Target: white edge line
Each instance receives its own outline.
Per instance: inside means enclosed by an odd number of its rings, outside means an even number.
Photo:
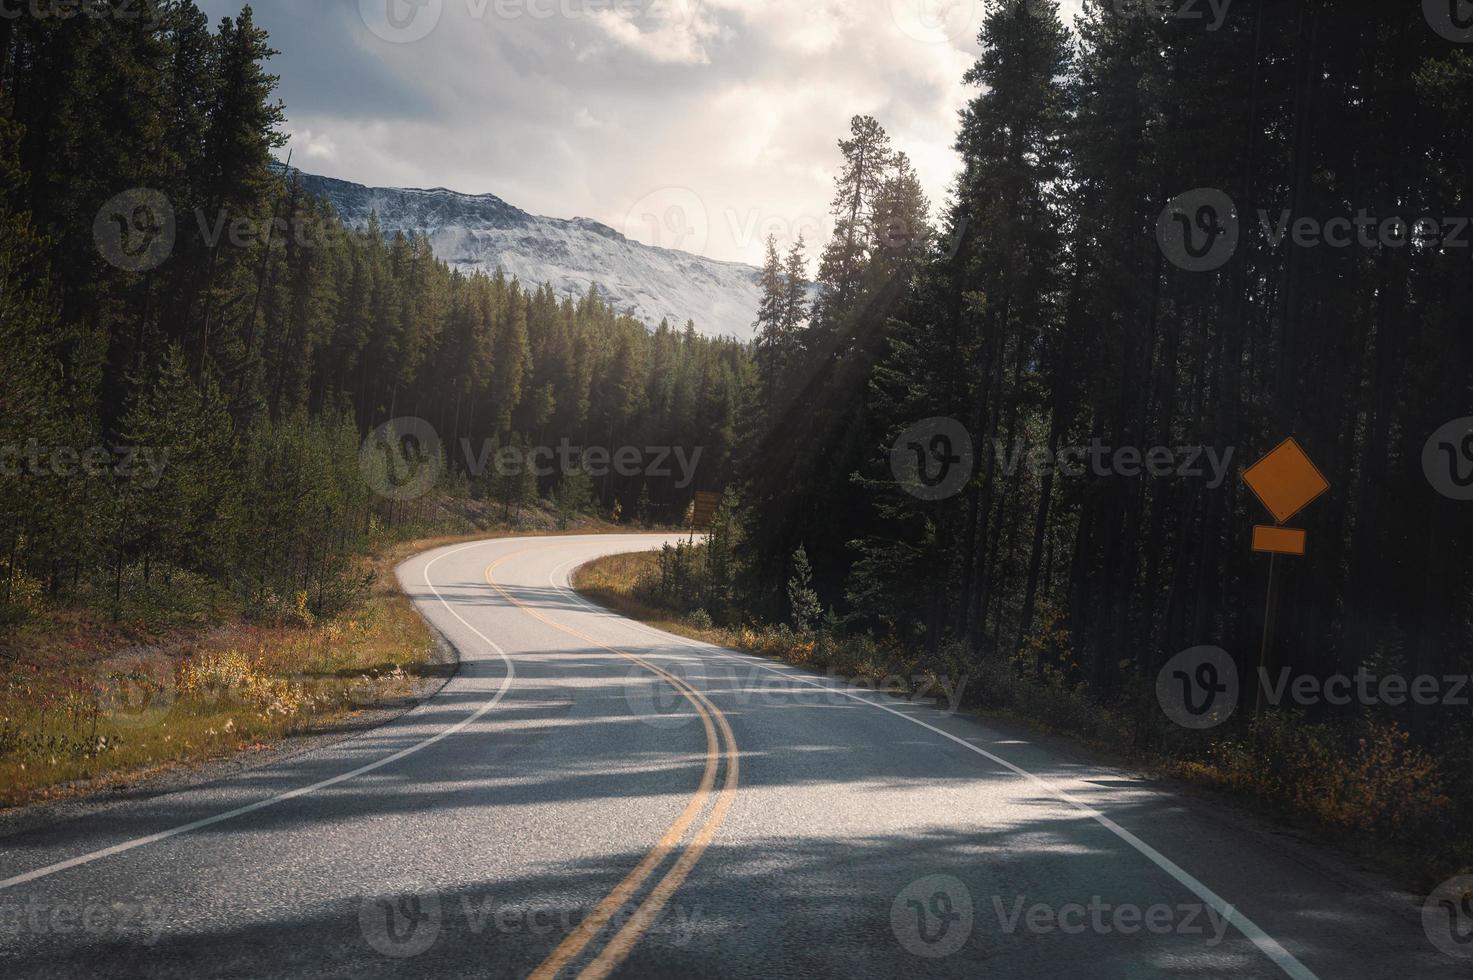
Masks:
[[[500,656],[506,665],[506,674],[496,694],[469,716],[452,726],[414,745],[351,771],[322,781],[161,832],[131,840],[50,865],[0,881],[1,891],[83,865],[258,811],[347,781],[389,765],[439,742],[471,725],[497,705],[507,692],[515,675],[514,665],[503,649],[464,619],[441,595],[429,580],[429,570],[441,559],[468,549],[494,543],[518,539],[497,538],[474,542],[439,554],[426,564],[423,572],[425,583],[445,608]]]
[[[1111,832],[1213,908],[1247,938],[1286,975],[1297,980],[1320,980],[1317,976],[1265,931],[1204,884],[1150,845],[1096,809],[1072,796],[1057,785],[959,737],[906,713],[838,688],[821,683],[793,670],[777,670],[762,658],[661,631],[614,612],[620,620],[663,640],[671,640],[700,651],[713,652],[727,659],[749,664],[801,683],[837,694],[908,721],[961,746],[1028,780],[1077,809]],[[562,590],[576,602],[595,612],[607,615],[613,611],[586,600],[572,589],[565,574],[562,583],[553,580],[577,559],[554,568],[548,583]]]

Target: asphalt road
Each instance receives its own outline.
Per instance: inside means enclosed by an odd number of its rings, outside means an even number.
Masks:
[[[61,824],[0,838],[0,977],[444,977],[559,976],[1144,978],[1163,977],[1468,977],[1471,968],[1430,943],[1417,904],[1387,895],[1296,840],[1109,768],[1090,766],[945,710],[659,633],[586,604],[566,587],[570,570],[593,556],[658,546],[660,535],[493,540],[428,552],[399,568],[402,583],[462,656],[461,670],[439,694],[387,726],[247,773],[146,800],[123,801]]]

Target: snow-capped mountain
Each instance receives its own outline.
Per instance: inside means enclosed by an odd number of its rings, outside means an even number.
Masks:
[[[684,252],[645,245],[589,218],[559,219],[530,214],[490,194],[470,195],[442,189],[373,188],[346,181],[303,173],[299,172],[307,193],[327,198],[348,226],[364,228],[374,212],[384,232],[412,231],[427,235],[436,256],[464,272],[502,270],[526,283],[550,283],[559,295],[582,296],[593,283],[618,311],[631,313],[652,327],[665,317],[677,329],[691,318],[701,333],[749,338],[759,299],[759,269],[745,264],[712,260]]]

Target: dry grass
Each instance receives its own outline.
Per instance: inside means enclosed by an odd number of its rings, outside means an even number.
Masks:
[[[819,671],[830,671],[842,677],[884,684],[884,689],[905,694],[919,678],[923,683],[934,677],[935,664],[926,665],[904,656],[898,648],[882,645],[867,638],[848,638],[841,642],[823,634],[803,636],[781,626],[743,626],[730,628],[706,624],[699,612],[690,618],[648,600],[650,582],[659,577],[658,553],[648,552],[601,557],[575,570],[572,582],[575,589],[587,598],[628,617],[680,636]]]
[[[627,617],[646,623],[656,628],[692,639],[725,646],[731,646],[732,632],[718,628],[697,626],[671,610],[648,603],[637,595],[640,582],[658,574],[658,553],[651,551],[613,555],[597,559],[576,569],[572,577],[572,586],[583,596]]]
[[[26,630],[35,642],[24,661],[13,661],[0,688],[0,806],[14,806],[118,785],[159,770],[261,748],[287,735],[330,725],[365,707],[414,694],[434,646],[427,628],[395,582],[391,569],[400,551],[416,547],[408,542],[369,562],[376,572],[373,591],[352,617],[317,623],[306,613],[291,625],[256,627],[237,623],[193,632],[174,628],[154,634],[135,626],[110,627],[85,610],[62,610]]]
[[[620,532],[625,529],[590,519],[560,531],[548,520],[529,520],[515,530],[499,528],[388,543],[363,564],[374,572],[369,596],[351,615],[317,623],[299,596],[278,625],[256,626],[242,621],[239,607],[201,582],[187,583],[198,592],[182,603],[191,615],[125,615],[116,624],[106,612],[84,605],[49,608],[0,636],[0,808],[83,794],[129,783],[167,769],[260,750],[292,734],[327,729],[368,708],[418,694],[434,648],[429,629],[399,587],[393,568],[414,554],[442,546],[500,536],[538,536]]]

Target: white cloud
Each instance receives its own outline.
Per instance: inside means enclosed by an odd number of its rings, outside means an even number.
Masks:
[[[288,147],[297,153],[294,163],[304,165],[309,161],[331,162],[336,160],[337,156],[336,148],[330,136],[324,133],[317,133],[310,129],[305,128],[289,132]]]
[[[977,54],[974,31],[918,40],[932,3],[949,18],[979,18],[980,0],[507,0],[445,0],[435,29],[415,43],[391,44],[367,29],[358,14],[358,0],[304,4],[297,0],[255,0],[256,19],[271,32],[299,163],[333,176],[370,184],[445,186],[471,193],[490,192],[535,213],[592,217],[644,241],[658,237],[635,205],[674,196],[685,211],[702,208],[705,235],[685,236],[683,244],[716,258],[759,262],[765,231],[807,232],[814,251],[813,222],[825,219],[839,156],[835,145],[855,113],[874,114],[914,161],[934,204],[942,202],[958,165],[952,150],[958,110],[971,95],[960,79]],[[234,14],[239,0],[201,0],[210,15]]]
[[[668,3],[657,2],[642,10],[626,7],[616,7],[591,11],[592,21],[613,42],[661,64],[702,65],[711,63],[707,45],[721,34],[721,30],[697,0],[676,0]]]

